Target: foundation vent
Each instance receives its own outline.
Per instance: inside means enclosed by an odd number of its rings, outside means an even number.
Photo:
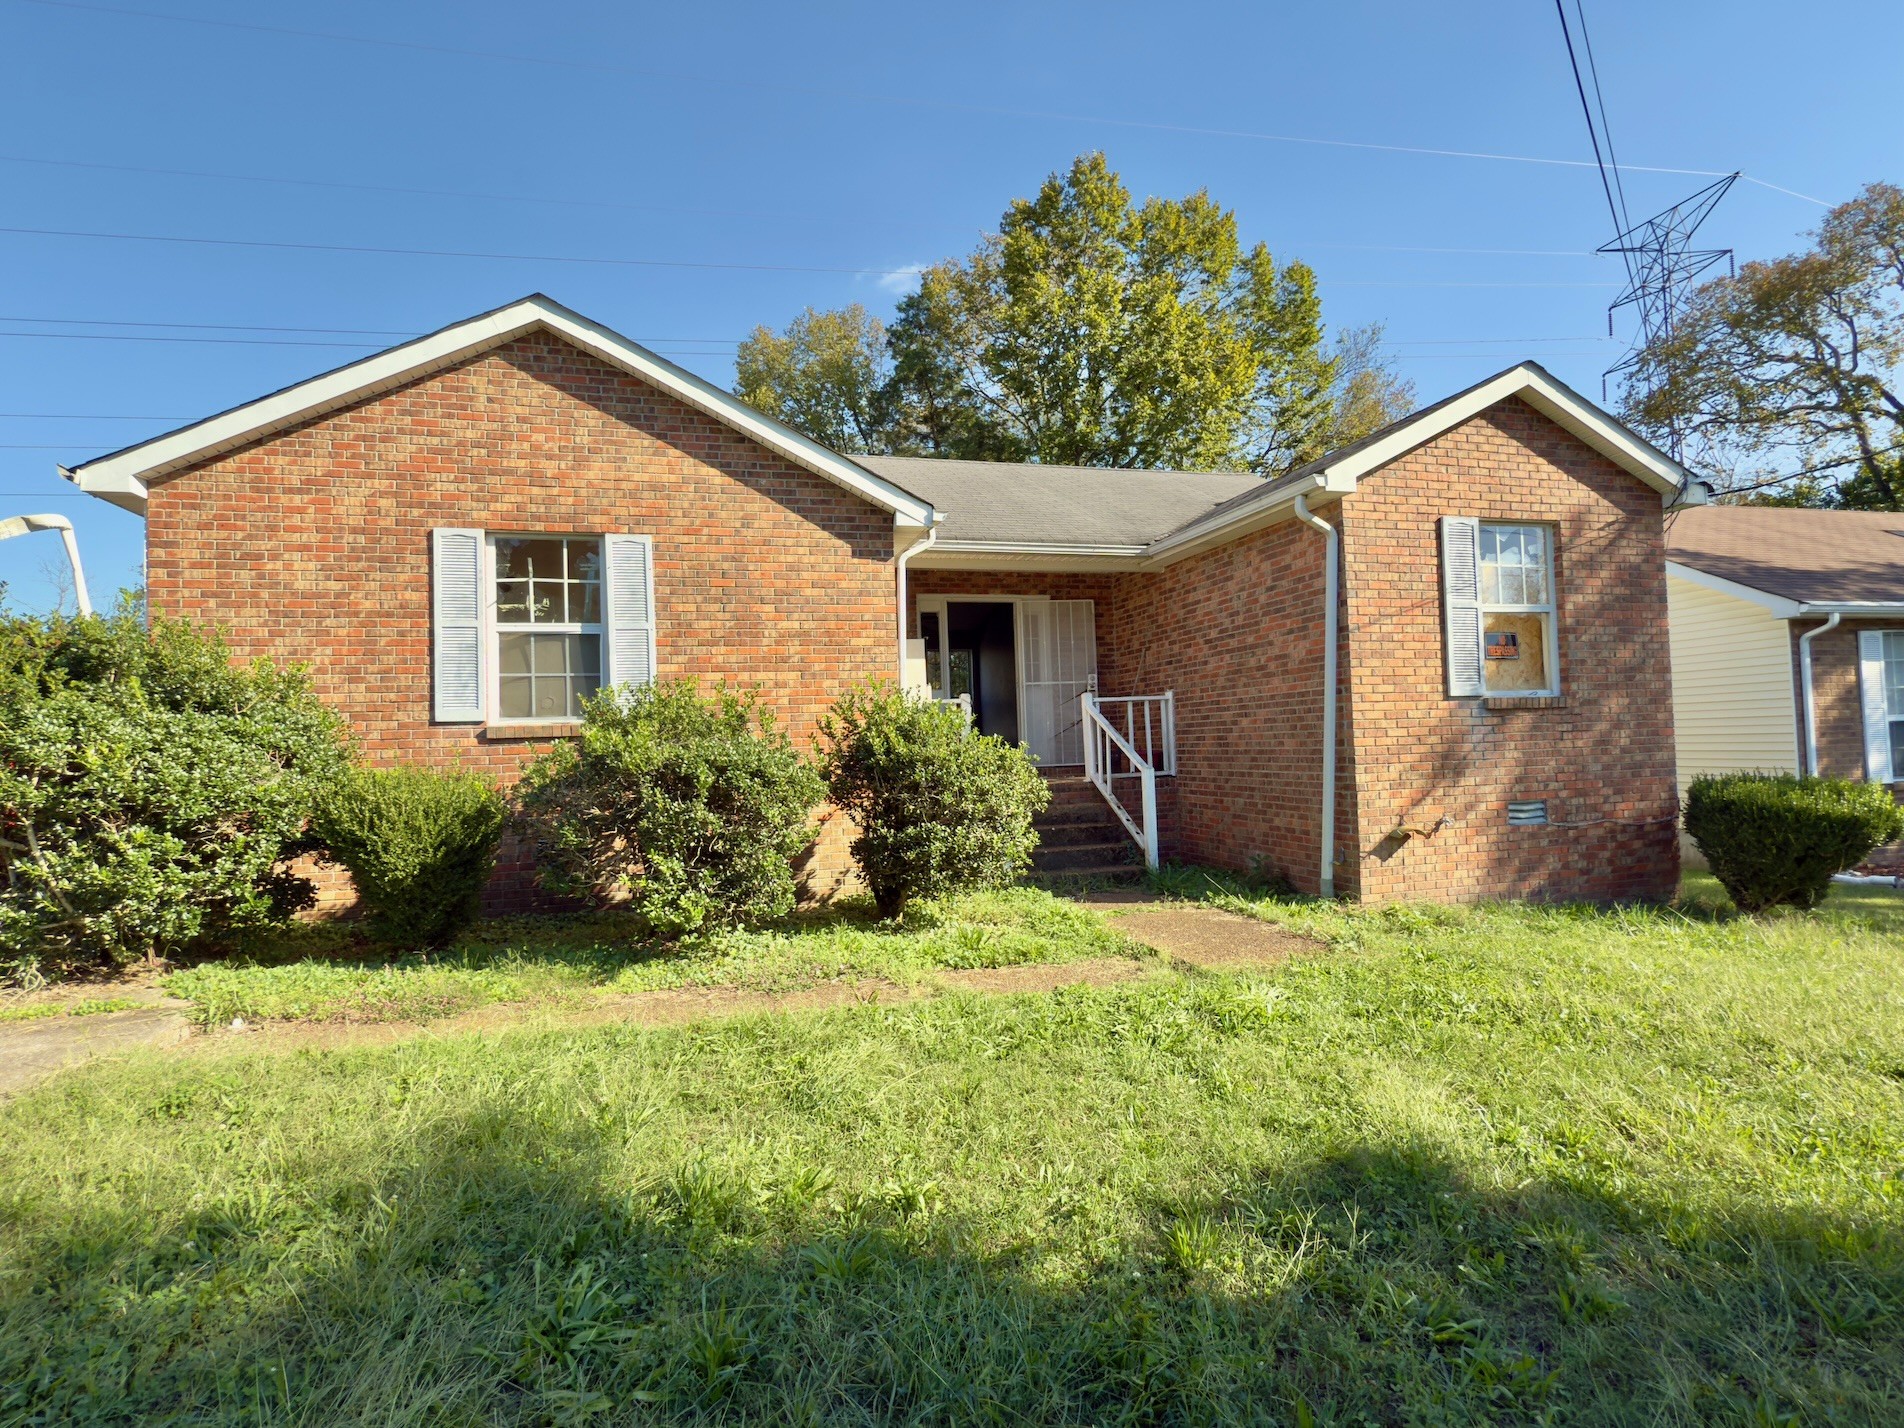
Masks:
[[[1545,825],[1549,823],[1548,805],[1545,800],[1508,801],[1507,808],[1507,821],[1510,826],[1536,826]]]

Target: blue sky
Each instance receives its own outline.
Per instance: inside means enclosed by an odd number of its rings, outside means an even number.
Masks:
[[[1329,4],[674,5],[424,0],[259,6],[228,0],[0,0],[0,515],[51,509],[74,517],[97,596],[137,578],[142,523],[72,491],[52,471],[538,289],[726,384],[735,343],[754,325],[856,300],[887,311],[914,265],[967,251],[1006,205],[1079,153],[1102,147],[1138,195],[1206,189],[1238,213],[1245,237],[1315,266],[1332,327],[1379,320],[1424,402],[1529,355],[1592,395],[1623,348],[1603,335],[1620,270],[1591,252],[1611,231],[1592,168],[1397,151],[1408,148],[1591,161],[1555,12],[1539,0],[1422,6],[1352,0]],[[1877,0],[1822,9],[1776,4],[1586,0],[1616,151],[1626,165],[1730,171],[1835,203],[1873,179],[1904,180],[1894,87],[1904,8]],[[1743,182],[1708,224],[1706,238],[1750,258],[1789,251],[1825,210],[1801,197]],[[0,544],[0,577],[28,610],[49,602],[58,541],[35,535]],[[1628,171],[1626,191],[1636,217],[1688,195],[1704,177]]]

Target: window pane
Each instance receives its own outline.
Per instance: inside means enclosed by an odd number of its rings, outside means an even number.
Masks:
[[[499,670],[502,675],[529,674],[532,670],[530,641],[533,637],[523,634],[503,633],[498,636],[499,658]]]
[[[564,578],[564,541],[558,538],[499,538],[496,543],[497,578],[537,578],[545,580],[559,580]]]
[[[583,584],[570,586],[570,621],[578,623],[601,623],[601,587],[599,582],[591,581]]]
[[[1904,720],[1904,632],[1886,632],[1881,636],[1887,714],[1894,719]]]
[[[580,635],[571,637],[574,642],[570,668],[578,675],[598,680],[601,669],[601,637],[597,635]]]
[[[572,680],[573,695],[571,712],[573,716],[580,717],[582,700],[586,697],[594,694],[600,689],[600,679],[598,673],[591,672],[576,675]]]
[[[1550,615],[1529,613],[1491,613],[1484,617],[1484,678],[1486,690],[1491,693],[1521,693],[1545,690],[1547,686],[1547,653]]]
[[[1499,574],[1499,603],[1506,605],[1515,605],[1527,603],[1524,590],[1524,571],[1516,565],[1503,565]]]
[[[1891,721],[1889,726],[1891,749],[1891,763],[1894,779],[1904,770],[1904,719]]]
[[[506,719],[530,718],[533,705],[532,680],[527,676],[503,675],[500,679],[500,715]]]
[[[1490,560],[1484,559],[1481,569],[1481,599],[1484,604],[1496,604],[1501,602],[1499,566]]]
[[[533,641],[533,670],[538,676],[567,675],[569,667],[568,657],[571,640],[576,637],[557,635],[537,635],[530,637]]]
[[[529,585],[527,581],[499,581],[497,585],[497,620],[505,622],[525,622],[528,618]]]
[[[534,678],[535,704],[535,718],[562,718],[569,716],[568,681],[564,676],[550,677],[538,676]]]
[[[1485,562],[1495,562],[1498,558],[1498,527],[1483,524],[1480,529],[1480,558]]]
[[[1518,527],[1506,527],[1497,529],[1499,560],[1504,567],[1519,565],[1522,561],[1521,533]]]

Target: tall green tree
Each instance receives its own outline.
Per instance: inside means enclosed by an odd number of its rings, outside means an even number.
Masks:
[[[741,395],[816,436],[864,443],[845,448],[1096,466],[1285,469],[1326,451],[1337,429],[1337,360],[1326,350],[1314,273],[1298,261],[1279,267],[1265,246],[1242,247],[1234,215],[1200,192],[1179,200],[1152,198],[1137,204],[1102,154],[1091,154],[1047,179],[1033,198],[1016,200],[972,254],[927,268],[885,335],[884,355],[863,315],[807,313],[781,336],[761,328],[741,349]],[[829,346],[825,319],[854,340]],[[871,374],[883,370],[879,401],[866,397]]]
[[[1676,432],[1706,450],[1710,464],[1733,473],[1732,485],[1812,492],[1819,503],[1861,509],[1904,510],[1904,189],[1878,182],[1827,214],[1810,249],[1771,261],[1750,263],[1697,289],[1671,333],[1644,350],[1628,390],[1627,416],[1655,436]]]
[[[885,451],[891,426],[892,368],[884,325],[857,303],[841,310],[820,312],[809,307],[780,335],[761,325],[739,346],[736,393],[752,406],[776,416],[835,451],[851,454]]]

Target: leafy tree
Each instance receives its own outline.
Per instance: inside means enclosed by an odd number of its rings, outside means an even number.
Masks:
[[[1904,510],[1904,189],[1878,182],[1827,214],[1810,249],[1771,261],[1746,263],[1737,274],[1706,282],[1695,293],[1673,331],[1644,351],[1628,390],[1627,416],[1653,434],[1678,433],[1707,445],[1719,466],[1800,457],[1798,477],[1815,476],[1823,503],[1858,509]],[[1776,476],[1745,485],[1782,484]]]
[[[1376,322],[1338,332],[1330,356],[1334,363],[1333,420],[1329,445],[1336,448],[1357,441],[1410,414],[1417,406],[1415,384],[1391,370],[1381,358],[1380,349],[1384,331],[1383,324]]]
[[[771,413],[835,451],[852,454],[884,450],[891,424],[892,369],[884,325],[857,303],[838,311],[819,312],[809,308],[780,335],[761,325],[741,345],[737,360],[737,394],[757,409]]]
[[[1321,454],[1330,445],[1338,420],[1338,360],[1325,351],[1314,273],[1299,261],[1279,268],[1264,245],[1243,249],[1234,216],[1203,193],[1136,203],[1100,153],[1048,178],[1034,198],[1016,200],[973,254],[929,267],[883,337],[860,310],[802,315],[782,336],[758,328],[740,354],[741,395],[822,440],[844,440],[848,449],[1130,468],[1244,466],[1273,473]]]

